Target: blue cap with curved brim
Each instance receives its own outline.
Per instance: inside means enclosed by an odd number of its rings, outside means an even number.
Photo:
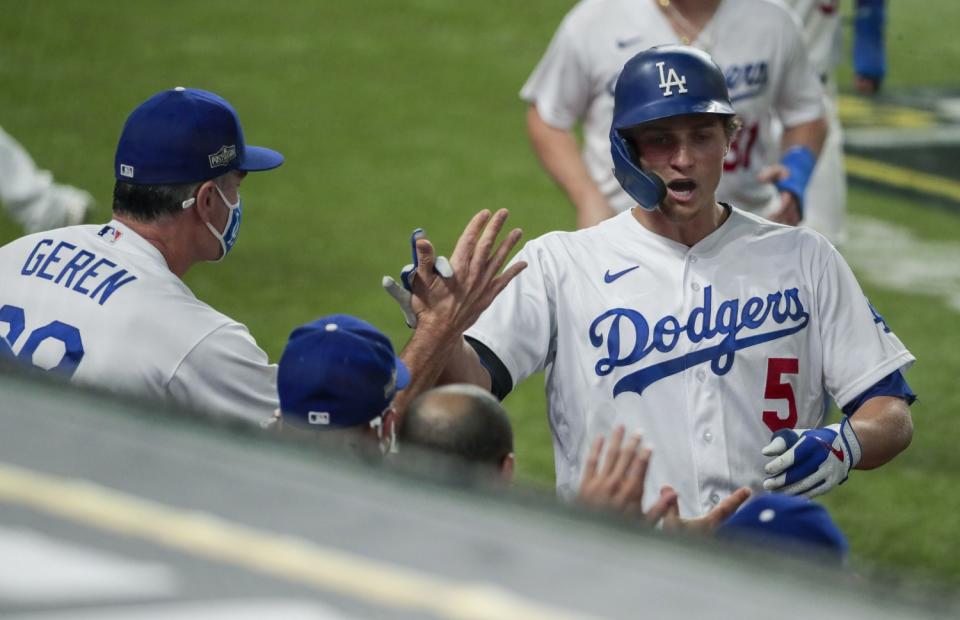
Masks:
[[[158,93],[137,107],[129,116],[122,130],[115,157],[115,177],[118,181],[142,185],[167,185],[201,182],[215,178],[233,170],[246,171],[261,171],[276,168],[284,162],[284,156],[272,149],[246,145],[238,114],[228,102],[214,93],[202,90],[178,87]]]
[[[280,407],[284,422],[320,430],[361,426],[380,416],[388,407],[398,391],[408,385],[410,378],[407,368],[395,353],[389,338],[369,323],[350,315],[338,314],[321,318],[299,327],[292,332],[280,359],[277,379]]]
[[[716,537],[738,540],[779,549],[801,549],[830,558],[842,565],[849,550],[847,540],[823,506],[803,497],[772,493],[759,495],[752,498],[716,529]]]

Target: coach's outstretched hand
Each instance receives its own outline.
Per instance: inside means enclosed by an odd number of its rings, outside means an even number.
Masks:
[[[497,247],[496,240],[508,216],[507,209],[501,209],[492,215],[488,210],[481,211],[472,218],[461,235],[449,260],[452,273],[450,277],[444,277],[435,269],[437,258],[432,243],[425,237],[416,240],[417,268],[411,279],[411,308],[417,319],[417,324],[427,328],[460,335],[475,322],[481,313],[510,281],[526,267],[526,262],[517,262],[498,275],[509,254],[521,237],[521,229],[512,229]]]
[[[683,531],[701,534],[712,534],[716,529],[739,509],[741,505],[751,497],[751,490],[747,487],[740,487],[708,513],[702,517],[690,519],[680,519],[678,508],[672,508],[664,517],[664,530]]]
[[[642,438],[641,434],[634,434],[624,443],[625,428],[621,425],[614,430],[602,466],[600,462],[605,442],[605,436],[599,436],[594,442],[584,468],[584,473],[578,493],[577,501],[589,507],[618,513],[635,518],[648,525],[654,525],[677,505],[678,499],[676,492],[671,487],[664,487],[656,503],[646,513],[642,509],[646,475],[652,453],[651,449],[646,447],[641,448]]]

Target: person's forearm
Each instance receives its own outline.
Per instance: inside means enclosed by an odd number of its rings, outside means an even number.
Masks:
[[[433,326],[421,323],[399,355],[411,374],[411,380],[407,387],[398,393],[393,404],[401,420],[408,406],[417,396],[438,384],[459,383],[471,383],[489,390],[491,386],[490,376],[481,363],[476,353],[465,341],[462,335],[443,326]]]
[[[785,128],[783,134],[781,142],[781,149],[784,153],[790,148],[796,146],[803,146],[809,149],[816,156],[818,157],[827,136],[828,126],[825,119],[821,117],[815,120]]]
[[[528,132],[532,146],[544,169],[564,191],[577,210],[578,227],[590,226],[615,214],[589,174],[582,160],[577,142],[571,132],[548,125],[540,116],[534,104],[528,108],[527,121]]]
[[[913,429],[909,407],[905,401],[899,398],[882,396],[869,399],[850,417],[850,423],[861,445],[862,455],[856,469],[872,469],[887,463],[909,446],[912,439]]]

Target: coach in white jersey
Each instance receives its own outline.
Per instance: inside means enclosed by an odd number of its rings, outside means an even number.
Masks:
[[[716,200],[726,148],[737,125],[721,70],[704,52],[685,46],[661,46],[642,52],[626,63],[616,86],[611,150],[620,183],[640,206],[593,227],[575,232],[554,232],[525,244],[509,269],[527,264],[459,341],[450,343],[450,356],[436,355],[444,367],[440,382],[473,382],[503,397],[518,383],[538,370],[546,370],[546,386],[559,492],[570,497],[581,481],[591,441],[619,425],[641,430],[655,449],[648,476],[645,505],[652,505],[661,486],[674,486],[685,518],[705,514],[741,486],[812,496],[826,492],[845,480],[851,467],[874,468],[890,460],[908,445],[913,434],[909,404],[914,397],[900,372],[915,360],[870,306],[845,261],[825,238],[814,231],[777,224]],[[829,396],[845,413],[841,422],[820,428]],[[416,310],[428,317],[440,299],[423,300],[416,289]],[[437,278],[421,268],[417,275],[429,282]]]
[[[267,170],[282,165],[283,156],[272,150],[246,145],[238,116],[228,102],[213,93],[180,87],[157,94],[133,110],[122,130],[115,159],[114,219],[105,225],[80,225],[22,237],[0,249],[0,354],[69,378],[72,382],[161,399],[190,409],[229,414],[257,422],[266,422],[277,407],[276,370],[244,326],[198,300],[181,279],[195,262],[223,260],[237,240],[242,210],[238,187],[248,171]]]
[[[821,85],[810,65],[799,24],[785,6],[773,0],[582,0],[564,18],[543,58],[522,89],[521,97],[530,103],[526,120],[531,141],[545,169],[561,186],[577,210],[578,228],[592,225],[635,205],[613,177],[608,138],[613,107],[613,88],[622,65],[638,51],[658,44],[688,43],[708,52],[724,70],[734,107],[744,128],[728,148],[718,198],[784,223],[798,224],[805,188],[826,134]],[[582,159],[572,132],[578,122],[582,123],[584,141]],[[786,128],[778,144],[773,133],[775,118]]]

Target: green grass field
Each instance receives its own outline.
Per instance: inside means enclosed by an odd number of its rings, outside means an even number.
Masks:
[[[447,0],[371,0],[300,2],[118,2],[1,0],[0,9],[0,124],[62,181],[86,188],[99,200],[93,220],[109,219],[114,149],[124,118],[135,105],[156,91],[179,85],[207,88],[225,96],[240,111],[249,143],[275,147],[288,157],[277,172],[250,176],[244,184],[245,222],[238,248],[224,264],[196,266],[186,280],[200,298],[248,325],[259,342],[276,360],[292,327],[325,313],[354,313],[383,327],[400,346],[407,337],[399,314],[378,285],[383,273],[395,274],[408,258],[408,234],[416,226],[425,226],[441,250],[449,250],[468,217],[481,208],[508,207],[527,238],[574,225],[572,209],[543,174],[528,147],[518,92],[572,1],[540,0],[464,3]],[[958,527],[960,472],[957,379],[960,351],[956,345],[957,314],[936,298],[896,293],[867,284],[868,294],[920,361],[908,377],[922,399],[915,407],[916,433],[911,450],[880,471],[858,474],[826,500],[863,563],[960,584]],[[960,4],[945,0],[925,3],[922,12],[905,0],[891,0],[889,41],[891,48],[888,90],[955,86],[960,46],[951,27],[960,21]],[[516,421],[520,479],[529,484],[552,485],[552,450],[544,410],[542,380],[534,378],[519,388],[506,402]],[[960,240],[960,215],[885,192],[853,187],[850,210],[909,227],[921,238]],[[0,244],[20,234],[8,218],[0,214]],[[849,68],[842,69],[841,84],[849,84]]]

